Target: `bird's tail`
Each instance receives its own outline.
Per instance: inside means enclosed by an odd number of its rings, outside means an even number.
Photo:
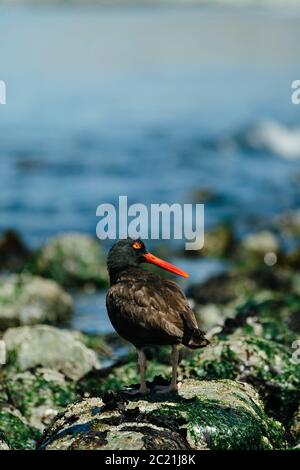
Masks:
[[[202,348],[208,346],[211,342],[205,337],[205,333],[199,329],[198,328],[193,330],[189,339],[189,340],[186,345],[188,348],[193,349]]]

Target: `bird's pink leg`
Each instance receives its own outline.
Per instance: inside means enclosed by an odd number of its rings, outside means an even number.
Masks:
[[[138,362],[140,369],[140,388],[136,390],[132,390],[128,393],[131,395],[141,394],[144,395],[150,392],[151,391],[147,388],[146,381],[146,358],[144,353],[143,350],[138,349]]]
[[[172,362],[172,379],[170,385],[166,386],[157,386],[156,389],[157,393],[169,393],[173,391],[177,391],[179,386],[177,382],[177,371],[179,359],[179,351],[176,345],[173,345],[172,348],[171,360]]]

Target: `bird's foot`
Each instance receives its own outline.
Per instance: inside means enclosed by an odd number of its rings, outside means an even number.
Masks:
[[[174,384],[172,383],[166,386],[156,386],[155,388],[155,392],[158,394],[165,394],[174,392],[178,392],[179,387],[180,389],[181,383]]]
[[[126,394],[131,396],[142,395],[146,395],[150,393],[150,389],[146,387],[140,387],[140,388],[126,391]]]

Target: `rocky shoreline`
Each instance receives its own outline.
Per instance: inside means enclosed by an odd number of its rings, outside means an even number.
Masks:
[[[224,225],[208,234],[206,251],[193,254],[197,257],[212,257],[214,240],[218,239],[218,257],[230,261],[230,270],[188,287],[187,294],[198,317],[200,326],[207,331],[212,345],[194,353],[183,349],[179,373],[181,384],[178,395],[160,396],[154,392],[154,384],[166,382],[170,374],[167,348],[146,351],[150,360],[147,375],[152,392],[148,396],[131,398],[127,392],[139,382],[134,350],[121,357],[114,356],[115,337],[94,336],[70,329],[69,322],[74,310],[71,289],[102,288],[107,286],[105,256],[98,241],[83,234],[63,234],[55,237],[33,254],[12,230],[2,236],[0,243],[0,269],[3,274],[0,279],[0,339],[6,346],[6,364],[0,367],[0,449],[256,449],[298,449],[300,444],[300,370],[297,353],[300,343],[300,320],[299,257],[296,249],[285,251],[275,230],[258,232],[239,241]],[[279,222],[281,233],[289,233],[297,239],[300,227],[285,220]],[[276,263],[267,263],[276,256]]]

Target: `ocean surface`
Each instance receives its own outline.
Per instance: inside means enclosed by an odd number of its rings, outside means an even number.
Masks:
[[[7,104],[0,107],[0,229],[17,228],[32,247],[38,246],[54,233],[78,230],[95,235],[97,221],[95,208],[102,203],[117,203],[119,195],[127,195],[130,203],[170,203],[203,202],[200,195],[208,191],[211,196],[205,207],[205,228],[223,221],[232,222],[238,233],[252,230],[283,212],[298,207],[300,200],[300,107],[291,103],[291,82],[299,78],[300,9],[276,8],[237,8],[214,6],[164,7],[0,7],[0,77],[7,85]],[[86,314],[104,300],[100,298],[77,299],[76,327],[85,319],[85,329],[93,328],[93,321],[88,322]],[[199,277],[210,271],[204,264],[196,267]],[[98,317],[97,330],[106,330]]]

